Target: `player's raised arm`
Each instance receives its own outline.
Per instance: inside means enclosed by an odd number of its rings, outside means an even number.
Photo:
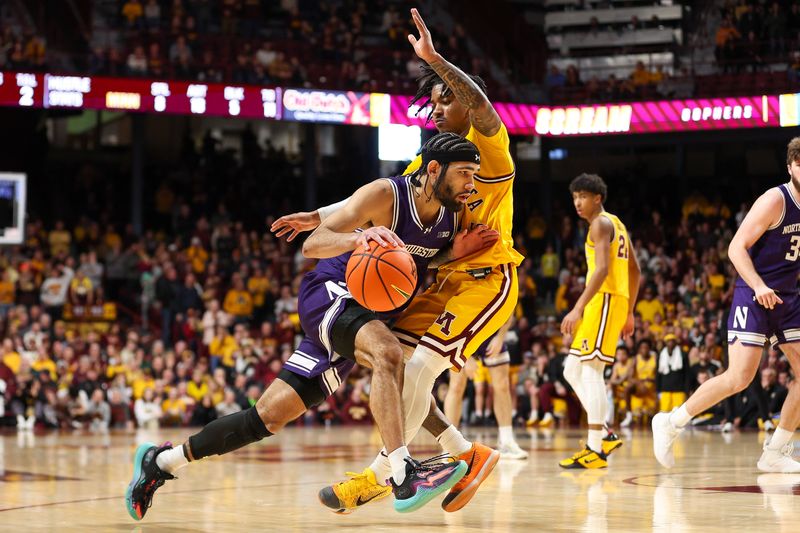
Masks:
[[[414,8],[410,13],[419,33],[418,38],[413,35],[408,35],[408,39],[418,56],[432,68],[452,91],[458,101],[469,110],[470,121],[473,127],[481,134],[487,137],[492,137],[499,131],[502,124],[501,120],[486,95],[470,77],[460,69],[447,61],[435,50],[431,35],[418,10]]]
[[[373,221],[382,214],[391,213],[393,208],[394,194],[390,184],[385,180],[377,180],[358,189],[343,207],[322,222],[303,244],[303,253],[306,257],[317,258],[325,258],[334,257],[353,250],[359,244],[368,249],[368,241],[373,240],[382,246],[404,246],[402,240],[390,230],[381,226],[373,226],[360,233],[355,233],[356,229],[374,225]]]
[[[765,232],[781,218],[784,208],[782,194],[776,189],[770,189],[758,198],[744,219],[729,245],[728,254],[730,259],[740,276],[755,293],[755,297],[759,304],[769,309],[773,309],[775,305],[783,302],[771,288],[767,286],[757,272],[748,251]]]
[[[563,334],[573,335],[577,322],[581,319],[586,305],[598,291],[607,277],[609,270],[610,243],[614,230],[612,223],[606,217],[598,216],[591,224],[589,229],[591,238],[594,243],[595,255],[595,270],[587,281],[584,289],[574,307],[562,320],[561,330]]]

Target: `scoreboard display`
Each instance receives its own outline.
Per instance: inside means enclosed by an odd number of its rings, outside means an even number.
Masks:
[[[426,120],[429,110],[410,107],[411,96],[331,90],[134,78],[120,78],[23,72],[0,72],[0,106],[69,109],[87,109],[165,114],[204,115],[236,118],[379,126],[392,124],[433,128],[433,124]],[[685,131],[796,126],[800,121],[800,98],[796,95],[759,95],[761,96],[564,106],[559,107],[514,103],[493,103],[510,133],[522,135],[561,136],[660,133]]]
[[[190,114],[269,119],[279,119],[281,88],[212,83],[214,84],[178,81],[159,81],[135,78],[115,78],[80,76],[66,76],[36,73],[6,73],[0,74],[0,105],[27,107],[91,109],[177,114]]]

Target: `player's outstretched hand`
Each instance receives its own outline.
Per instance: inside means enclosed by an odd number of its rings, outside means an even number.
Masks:
[[[500,238],[500,233],[483,224],[479,224],[468,230],[465,229],[457,233],[453,243],[452,251],[453,259],[458,259],[490,247]]]
[[[625,324],[622,330],[622,338],[625,339],[632,337],[634,330],[634,326],[635,322],[633,313],[629,313]]]
[[[288,233],[287,242],[291,242],[300,233],[313,230],[320,225],[320,220],[318,210],[311,212],[299,212],[283,216],[274,221],[270,228],[276,237],[280,238]]]
[[[362,246],[365,251],[370,250],[369,241],[375,241],[382,247],[386,248],[390,246],[395,247],[405,247],[404,242],[393,232],[387,228],[382,226],[375,226],[366,229],[360,233],[357,241],[357,245]]]
[[[408,34],[408,39],[418,57],[427,63],[431,63],[437,54],[433,45],[433,41],[430,33],[424,21],[416,8],[412,8],[411,13],[412,19],[419,33],[419,39],[412,34]]]
[[[764,285],[763,285],[754,289],[755,295],[755,299],[759,304],[768,309],[774,309],[775,306],[783,303],[782,299],[776,294],[774,290]]]

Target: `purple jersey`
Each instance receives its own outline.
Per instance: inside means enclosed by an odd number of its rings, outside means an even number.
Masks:
[[[750,248],[749,253],[756,271],[767,286],[774,290],[782,292],[796,292],[800,270],[800,212],[800,206],[789,189],[790,184],[783,184],[777,188],[783,196],[783,214],[779,222],[765,231],[755,244]],[[738,277],[736,287],[747,287],[743,279]]]
[[[389,229],[399,236],[405,244],[406,249],[412,256],[416,265],[418,277],[417,289],[424,280],[426,271],[432,258],[452,241],[456,233],[458,213],[449,213],[444,207],[440,208],[436,221],[430,226],[423,226],[414,202],[414,193],[410,175],[386,178],[391,185],[394,192],[394,202],[392,222]],[[347,264],[352,252],[348,252],[337,257],[320,260],[314,271],[306,275],[306,280],[323,279],[327,281],[344,281]],[[392,313],[396,314],[401,310],[397,310]]]
[[[305,336],[300,346],[284,364],[284,368],[298,375],[319,380],[321,390],[327,395],[332,394],[353,367],[353,362],[334,352],[331,336],[333,326],[344,309],[346,300],[352,298],[345,283],[345,271],[351,252],[336,257],[320,260],[314,271],[307,273],[303,279],[300,289],[298,307],[301,323]],[[402,239],[415,261],[421,283],[431,259],[454,238],[457,226],[457,214],[447,212],[442,206],[434,223],[427,227],[422,224],[414,202],[414,192],[408,176],[387,178],[394,192],[394,202],[391,229]]]

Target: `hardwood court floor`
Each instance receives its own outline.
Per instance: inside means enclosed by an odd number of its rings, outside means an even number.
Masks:
[[[588,531],[702,531],[797,532],[800,527],[800,475],[760,474],[755,467],[764,434],[746,433],[727,435],[700,431],[686,432],[676,444],[677,466],[669,472],[659,467],[651,455],[651,435],[638,430],[624,438],[625,445],[614,453],[608,470],[562,471],[555,463],[573,452],[584,433],[574,430],[516,432],[521,445],[532,453],[524,462],[502,460],[470,504],[457,513],[443,513],[438,499],[414,514],[396,514],[389,498],[363,507],[347,517],[333,514],[317,503],[317,489],[343,477],[345,470],[359,470],[369,463],[378,447],[377,436],[368,428],[292,428],[277,436],[228,456],[205,460],[181,470],[177,481],[168,482],[156,495],[154,504],[142,522],[130,520],[122,498],[131,473],[131,458],[137,443],[149,440],[181,442],[189,433],[182,429],[155,432],[92,434],[88,432],[20,434],[13,431],[0,434],[0,531],[48,530],[67,531],[324,531],[335,528],[365,527],[364,533],[375,531]],[[439,453],[434,441],[426,435],[415,449],[418,459]],[[469,430],[468,434],[493,445],[497,434],[491,430]]]

